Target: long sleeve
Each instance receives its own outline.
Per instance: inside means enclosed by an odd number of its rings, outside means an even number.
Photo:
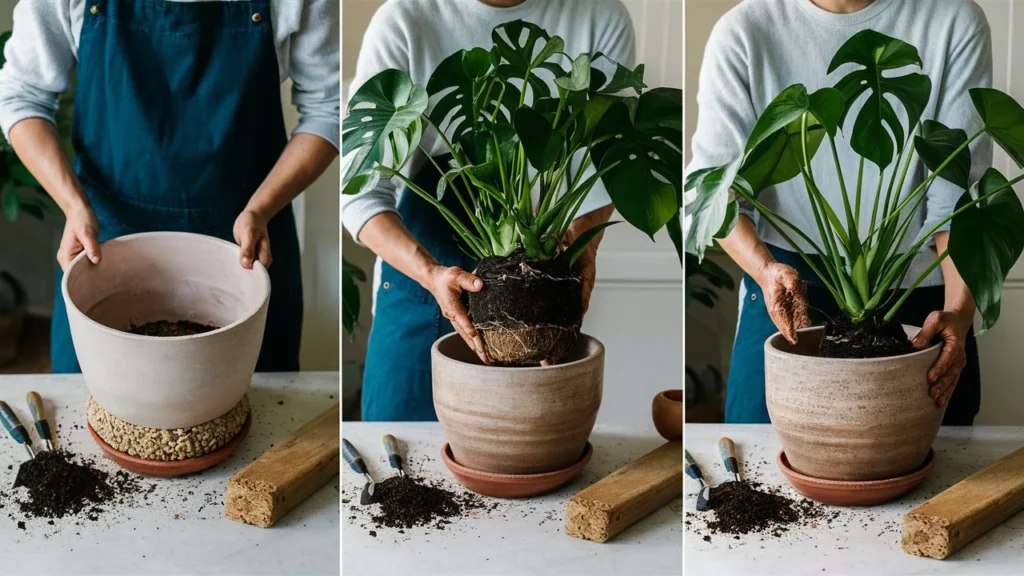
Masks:
[[[314,0],[304,2],[299,29],[291,35],[288,73],[292,81],[292,101],[300,115],[299,123],[293,133],[309,133],[321,137],[340,149],[340,83],[338,71],[340,67],[340,55],[338,47],[340,38],[339,0]]]
[[[0,70],[0,128],[6,138],[14,124],[29,118],[42,118],[54,123],[60,95],[69,89],[71,75],[76,63],[77,36],[73,31],[71,12],[72,8],[69,0],[21,1],[14,8],[12,34],[4,49],[5,62]]]
[[[976,7],[968,6],[969,12],[963,19],[968,25],[963,26],[964,34],[961,41],[951,44],[951,51],[946,61],[944,81],[938,93],[939,99],[936,109],[936,120],[951,128],[963,128],[969,136],[982,128],[982,122],[975,109],[969,94],[970,88],[991,87],[993,79],[993,62],[990,29],[983,13]],[[930,186],[926,201],[926,218],[921,230],[926,232],[954,211],[957,202],[964,191],[955,185],[941,178],[936,178]],[[976,182],[993,163],[993,142],[988,136],[982,136],[971,145],[972,164],[970,182]],[[948,230],[951,222],[946,222],[938,231]]]
[[[690,142],[691,160],[687,168],[688,173],[699,169],[721,166],[733,161],[742,154],[748,136],[757,120],[757,113],[751,98],[746,52],[746,40],[739,34],[734,34],[726,16],[714,27],[707,43],[700,72],[697,99],[697,125]],[[754,210],[744,202],[740,202],[740,211],[755,218]]]

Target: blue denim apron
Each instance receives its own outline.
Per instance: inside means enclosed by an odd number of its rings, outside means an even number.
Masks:
[[[280,93],[280,81],[269,0],[243,1],[178,2],[161,0],[90,0],[86,5],[79,47],[73,142],[77,154],[75,168],[98,220],[100,242],[128,234],[151,231],[181,231],[198,233],[233,241],[232,224],[276,162],[287,143]],[[289,205],[271,220],[268,228],[274,259],[269,271],[272,290],[264,339],[257,367],[259,371],[297,371],[303,311],[299,247],[293,212]],[[60,288],[59,267],[51,335],[51,358],[54,373],[80,372]]]
[[[763,292],[750,276],[745,275],[742,280],[745,292],[729,370],[725,414],[726,423],[749,424],[770,424],[765,395],[764,345],[766,340],[778,331],[770,317],[764,304]],[[977,345],[972,325],[966,344],[967,363],[951,398],[944,417],[943,425],[971,425],[980,407],[980,371]],[[768,246],[776,261],[792,266],[808,284],[807,295],[813,325],[823,325],[827,317],[834,317],[840,313],[832,296],[798,254],[772,246]],[[943,285],[917,289],[906,301],[897,315],[902,324],[921,326],[930,313],[943,308],[945,295]]]
[[[440,308],[432,294],[417,283],[385,262],[381,266],[381,284],[377,292],[374,318],[369,337],[362,387],[362,420],[367,421],[436,421],[437,417],[433,406],[430,352],[431,345],[440,337],[455,332],[451,322],[442,315]],[[472,271],[478,262],[460,249],[452,229],[435,208],[411,191],[404,191],[400,197],[397,209],[407,229],[439,263]],[[433,164],[428,164],[413,180],[426,191],[435,190],[439,175]],[[465,214],[457,204],[452,202],[453,194],[449,191],[444,198],[444,203],[457,215]]]

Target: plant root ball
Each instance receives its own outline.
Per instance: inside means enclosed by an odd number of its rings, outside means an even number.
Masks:
[[[471,320],[482,337],[488,357],[498,364],[510,366],[535,366],[544,360],[558,361],[572,351],[578,339],[582,317],[581,279],[563,260],[535,260],[518,253],[507,257],[497,258],[484,258],[474,273],[484,281],[484,287],[480,292],[468,293],[468,309]]]
[[[158,429],[135,425],[120,419],[108,412],[90,395],[87,400],[87,420],[98,435],[109,445],[117,450],[139,458],[158,461],[178,461],[201,456],[214,451],[231,441],[241,430],[251,410],[248,395],[244,396],[236,406],[223,416],[190,428],[168,429]]]

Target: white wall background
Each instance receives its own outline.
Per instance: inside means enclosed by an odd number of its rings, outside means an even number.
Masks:
[[[330,169],[305,192],[295,204],[299,227],[300,243],[303,249],[302,256],[305,310],[301,364],[304,370],[338,370],[339,328],[339,248],[338,214],[339,165],[336,161]],[[48,315],[52,309],[54,290],[55,253],[59,244],[62,220],[59,215],[42,222],[24,216],[14,225],[0,218],[0,269],[10,271],[25,285],[33,312]],[[289,132],[297,124],[298,116],[291,103],[290,82],[282,85],[282,98]],[[0,5],[0,32],[11,29],[14,0],[1,0]]]
[[[982,408],[975,423],[989,425],[1024,425],[1024,385],[1024,363],[1020,363],[1020,343],[1024,338],[1024,262],[1018,262],[1004,287],[1001,319],[996,327],[979,339],[982,377]],[[1024,30],[1024,0],[976,0],[986,14],[992,33],[994,60],[994,87],[1009,93],[1019,102],[1024,102],[1024,69],[1018,68],[1024,60],[1024,38],[1015,38],[1014,30]],[[710,312],[698,306],[692,306],[686,312],[686,357],[689,365],[712,363],[722,368],[724,373],[727,368],[736,322],[736,295],[724,295],[716,311]],[[715,22],[741,0],[686,0],[686,142],[691,138],[699,111],[696,104],[699,71],[705,43]],[[997,146],[994,166],[1010,178],[1020,172]],[[1017,186],[1018,195],[1024,194],[1024,187]]]
[[[606,346],[606,366],[604,396],[598,422],[643,427],[650,426],[650,402],[658,391],[682,386],[682,329],[682,274],[672,244],[664,232],[655,242],[623,224],[609,229],[599,251],[598,277],[583,330],[601,340]],[[636,32],[638,61],[646,64],[646,84],[682,88],[682,38],[683,0],[623,0],[632,18]],[[347,86],[354,72],[357,54],[368,21],[383,0],[345,0],[343,10],[343,83]],[[371,298],[369,286],[363,286],[364,313],[359,333],[353,342],[346,341],[343,347],[343,389],[350,395],[357,387],[371,319],[366,309]],[[346,233],[343,246],[345,257],[368,270],[372,269],[373,256],[351,242]],[[589,0],[559,0],[565,2],[581,2]]]

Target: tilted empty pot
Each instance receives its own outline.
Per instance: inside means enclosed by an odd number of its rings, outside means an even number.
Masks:
[[[434,406],[456,462],[475,471],[508,474],[531,474],[555,471],[571,466],[580,458],[592,431],[600,406],[603,389],[604,346],[593,337],[581,335],[574,350],[558,365],[546,367],[503,367],[482,365],[457,333],[436,340],[431,350]]]
[[[772,424],[782,444],[787,459],[795,471],[817,479],[856,481],[889,479],[909,474],[922,466],[940,427],[944,412],[929,395],[928,370],[939,356],[940,344],[903,356],[869,359],[838,359],[817,357],[817,351],[824,332],[821,326],[798,331],[798,345],[792,345],[778,332],[765,343],[765,380],[767,405]],[[913,337],[920,329],[904,325],[907,335]]]
[[[270,279],[264,267],[257,262],[251,271],[240,266],[238,246],[216,238],[180,232],[152,232],[121,237],[102,244],[102,261],[94,266],[82,253],[67,268],[62,284],[75,349],[88,390],[106,411],[134,425],[165,429],[192,427],[226,414],[240,401],[250,384],[261,347],[270,293]],[[150,337],[128,333],[131,326],[162,320],[187,320],[220,327],[212,332],[181,337]]]

